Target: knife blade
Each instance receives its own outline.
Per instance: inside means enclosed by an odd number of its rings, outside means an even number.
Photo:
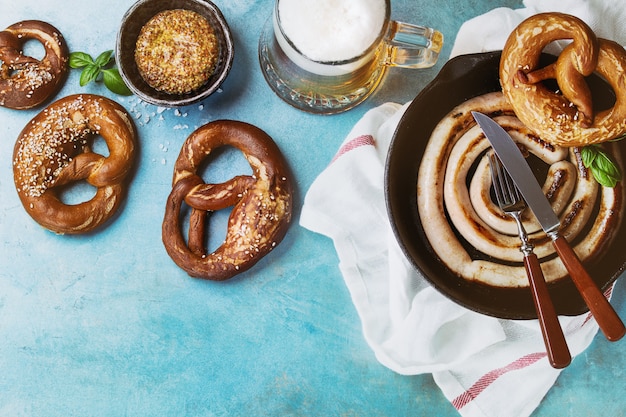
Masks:
[[[479,112],[472,112],[474,118],[491,144],[493,149],[512,178],[526,202],[531,209],[544,231],[551,239],[557,253],[586,304],[607,339],[611,341],[620,340],[626,333],[626,327],[616,312],[585,269],[577,255],[568,242],[559,232],[560,222],[520,150],[508,133],[495,121],[489,117]]]

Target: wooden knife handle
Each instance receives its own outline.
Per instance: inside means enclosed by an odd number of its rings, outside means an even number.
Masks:
[[[538,258],[533,252],[524,257],[524,265],[529,279],[530,287],[537,313],[539,322],[547,352],[549,361],[552,367],[559,369],[568,366],[571,361],[571,355],[567,344],[548,290]]]
[[[623,337],[626,332],[624,324],[614,309],[584,268],[578,257],[564,237],[558,236],[553,242],[555,248],[564,265],[568,271],[570,276],[606,338],[611,341],[616,341]]]

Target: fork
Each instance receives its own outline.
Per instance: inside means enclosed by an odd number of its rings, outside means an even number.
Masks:
[[[515,220],[521,242],[520,250],[524,257],[524,264],[544,341],[551,366],[558,369],[566,367],[571,361],[571,355],[569,350],[545,281],[537,255],[533,251],[533,246],[530,242],[521,219],[521,214],[526,207],[526,204],[508,173],[497,156],[493,152],[488,155],[493,187],[497,202],[501,210]]]

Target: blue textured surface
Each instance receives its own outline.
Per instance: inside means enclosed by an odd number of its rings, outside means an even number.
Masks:
[[[314,116],[299,112],[275,97],[263,79],[257,61],[257,41],[262,25],[271,14],[272,0],[216,0],[233,30],[236,51],[233,70],[219,92],[202,103],[175,111],[143,104],[135,98],[115,98],[101,86],[78,87],[78,72],[73,72],[59,96],[85,91],[113,97],[135,116],[141,140],[138,165],[126,203],[113,223],[96,233],[85,236],[57,236],[38,227],[23,210],[13,186],[11,156],[15,137],[37,111],[0,111],[0,416],[322,416],[457,416],[429,375],[410,377],[397,375],[380,365],[363,340],[359,321],[337,267],[337,260],[331,241],[297,226],[303,196],[315,177],[323,170],[350,129],[366,110],[387,101],[408,102],[434,77],[448,55],[461,22],[498,6],[521,6],[519,1],[392,0],[393,18],[440,28],[447,39],[442,59],[435,68],[421,71],[392,70],[382,88],[364,104],[348,113],[334,116]],[[295,222],[284,242],[253,269],[228,283],[214,283],[191,279],[171,262],[161,243],[161,223],[171,179],[173,163],[184,140],[196,128],[212,120],[223,118],[242,120],[260,126],[276,140],[293,168],[297,182]],[[541,416],[619,416],[626,407],[623,393],[625,356],[623,341],[612,345],[598,336],[590,348],[566,369],[534,415]],[[126,0],[101,2],[24,0],[1,7],[0,28],[25,19],[43,19],[60,28],[72,50],[95,54],[114,47],[119,20],[133,2]],[[218,162],[226,169],[247,169],[241,158],[226,152]],[[626,317],[625,283],[619,282],[613,300],[622,317]]]

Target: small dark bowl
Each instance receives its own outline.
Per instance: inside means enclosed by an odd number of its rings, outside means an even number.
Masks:
[[[121,76],[131,91],[141,99],[152,104],[168,107],[176,107],[189,105],[204,99],[217,90],[226,78],[232,66],[234,51],[232,35],[229,27],[218,7],[208,0],[140,0],[131,7],[123,17],[116,44],[116,58]],[[173,9],[183,9],[195,11],[206,18],[215,31],[219,46],[219,55],[215,70],[207,82],[200,88],[192,92],[184,94],[171,94],[156,90],[146,83],[138,71],[134,56],[136,42],[142,27],[159,12]]]

